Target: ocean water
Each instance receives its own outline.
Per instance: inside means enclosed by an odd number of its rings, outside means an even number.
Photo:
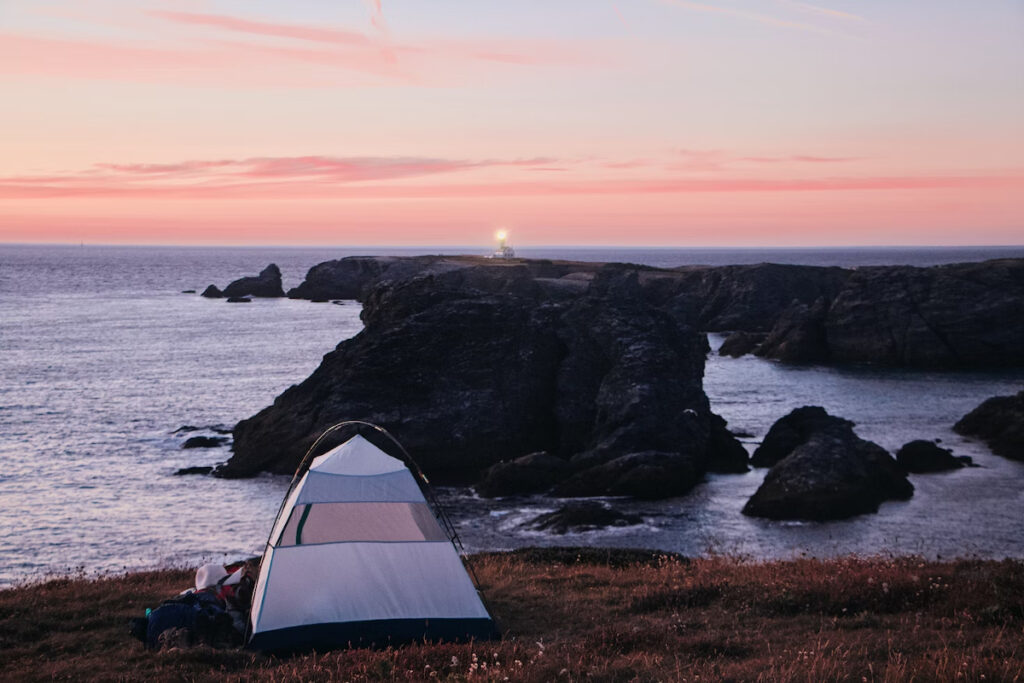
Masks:
[[[326,352],[361,329],[358,304],[330,305],[278,299],[235,305],[180,292],[256,273],[272,260],[282,268],[286,288],[298,284],[309,267],[326,259],[362,253],[479,253],[487,249],[185,248],[0,245],[0,585],[69,571],[100,572],[226,560],[260,552],[288,478],[267,476],[238,481],[172,474],[180,467],[214,464],[229,457],[228,448],[181,450],[187,435],[213,435],[269,404],[282,390],[308,376]],[[910,502],[885,504],[879,514],[826,524],[775,523],[745,518],[738,512],[764,474],[714,475],[687,497],[658,503],[611,502],[644,515],[644,525],[558,537],[524,530],[523,523],[559,503],[545,498],[484,501],[461,489],[441,491],[469,550],[533,545],[576,544],[653,547],[687,553],[724,552],[756,557],[866,553],[1024,557],[1024,535],[1017,530],[1024,513],[1024,466],[990,454],[985,447],[952,434],[950,424],[987,396],[1018,391],[1024,384],[1024,373],[936,373],[860,368],[791,367],[754,358],[725,359],[710,356],[704,385],[715,409],[756,442],[779,416],[800,405],[815,403],[857,422],[859,434],[892,449],[913,438],[940,438],[958,454],[971,455],[982,467],[945,474],[913,476],[916,493]],[[521,249],[522,256],[634,262],[663,266],[770,261],[821,265],[928,264],[1024,255],[1024,248],[771,250]],[[203,428],[192,433],[176,431],[187,425]]]

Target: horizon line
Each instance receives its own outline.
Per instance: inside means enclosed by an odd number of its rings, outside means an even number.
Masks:
[[[776,250],[862,249],[965,249],[974,248],[1007,249],[1024,248],[1024,243],[1014,244],[967,243],[961,244],[916,244],[912,243],[890,244],[863,244],[859,243],[791,245],[744,244],[724,245],[646,244],[635,245],[615,244],[578,244],[543,244],[521,245],[513,248],[526,250],[539,249],[684,249],[707,250],[750,249]],[[0,246],[47,247],[120,247],[143,248],[254,248],[305,249],[468,249],[486,251],[489,247],[485,245],[445,243],[423,244],[291,244],[269,243],[183,243],[161,242],[144,243],[126,242],[89,242],[77,241],[28,242],[0,240]]]

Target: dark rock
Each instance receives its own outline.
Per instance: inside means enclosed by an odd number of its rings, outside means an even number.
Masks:
[[[765,339],[766,335],[762,333],[756,333],[741,331],[737,331],[730,334],[724,340],[719,349],[719,356],[739,357],[754,352],[757,348]]]
[[[817,406],[805,406],[794,410],[774,423],[760,445],[753,453],[750,462],[754,467],[770,467],[782,460],[798,447],[808,441],[816,432],[846,431],[854,426],[851,421],[829,415],[824,408]]]
[[[201,296],[208,298],[223,298],[224,296],[223,292],[218,288],[215,285],[211,284],[202,292]]]
[[[220,447],[226,444],[230,440],[226,437],[193,436],[187,439],[182,446],[183,449],[208,448]]]
[[[678,452],[644,451],[620,456],[582,470],[554,488],[553,494],[560,497],[585,497],[602,495],[621,496],[630,496],[643,499],[661,499],[685,494],[701,481],[703,468],[697,458]]]
[[[652,297],[670,307],[688,310],[695,324],[706,331],[727,331],[767,332],[774,326],[781,312],[790,307],[794,301],[810,306],[818,299],[830,300],[837,295],[852,271],[834,267],[799,266],[762,263],[764,264],[713,267],[689,266],[669,271],[653,271],[645,274]]]
[[[478,494],[485,497],[492,497],[533,494],[546,491],[568,474],[571,468],[568,462],[563,459],[541,452],[527,455],[511,461],[498,463],[487,469],[482,478],[475,487]]]
[[[749,471],[749,456],[746,449],[728,429],[726,421],[718,415],[712,415],[712,425],[709,448],[709,459],[706,471],[716,473],[744,473]]]
[[[186,294],[195,294],[197,290],[193,289],[189,289],[187,290],[182,290],[181,293]]]
[[[953,455],[950,450],[937,446],[934,442],[923,440],[915,440],[903,445],[896,454],[896,459],[901,468],[906,472],[913,473],[926,473],[946,471],[964,467],[965,463]]]
[[[228,303],[251,303],[252,299],[245,297],[230,297],[226,299]]]
[[[1013,396],[1000,396],[987,399],[955,424],[953,429],[963,435],[978,437],[984,441],[994,453],[1015,460],[1024,460],[1024,390]]]
[[[825,297],[824,312],[816,306],[801,315],[799,307],[792,310],[786,325],[777,322],[768,341],[758,351],[767,357],[799,361],[868,362],[917,367],[1002,367],[1024,365],[1024,259],[1004,259],[977,263],[965,263],[922,268],[903,266],[865,267],[852,271],[835,297]]]
[[[743,509],[743,514],[774,519],[833,520],[876,511],[883,501],[895,499],[908,499],[913,494],[913,488],[893,458],[878,445],[857,437],[850,427],[829,429],[818,432],[771,468],[762,484]]]
[[[282,286],[282,279],[281,272],[276,264],[271,263],[255,277],[244,277],[230,283],[223,291],[223,295],[230,298],[239,298],[249,296],[267,298],[276,298],[285,296]]]
[[[211,473],[215,469],[211,466],[195,466],[178,469],[174,474],[175,476],[194,475],[206,475]]]
[[[678,495],[699,481],[711,461],[712,414],[702,388],[705,336],[648,303],[634,268],[604,269],[596,275],[585,293],[567,297],[537,282],[538,270],[546,277],[555,264],[534,268],[523,264],[483,265],[435,264],[417,277],[382,282],[366,293],[362,317],[366,328],[327,356],[312,377],[282,393],[269,408],[235,426],[234,456],[218,474],[244,477],[263,470],[291,473],[310,444],[328,426],[344,419],[363,419],[383,426],[401,440],[433,480],[476,475],[496,463],[542,451],[566,461],[583,453],[571,463],[575,495],[620,494],[644,496]],[[518,472],[520,463],[488,475]]]
[[[588,531],[615,526],[617,527],[634,525],[643,523],[643,518],[637,515],[621,513],[598,502],[588,501],[570,503],[553,512],[540,515],[532,520],[528,525],[532,529],[560,534]]]
[[[189,425],[184,425],[171,432],[173,434],[185,433],[199,431],[212,431],[219,434],[231,434],[232,430],[223,426],[222,424],[218,424],[199,427],[201,426]]]
[[[828,312],[828,303],[823,298],[816,301],[812,305],[796,302],[782,314],[769,334],[755,352],[759,356],[787,362],[824,362],[830,359],[825,323]]]

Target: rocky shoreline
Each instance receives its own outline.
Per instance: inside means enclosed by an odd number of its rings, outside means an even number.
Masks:
[[[424,256],[420,257],[352,257],[318,264],[288,296],[316,301],[355,297],[363,303],[364,330],[330,352],[309,379],[285,391],[268,407],[234,427],[233,457],[216,474],[241,478],[263,471],[290,473],[322,430],[339,420],[360,419],[382,425],[399,436],[431,477],[443,482],[475,483],[482,496],[546,493],[560,497],[615,496],[662,498],[685,494],[709,472],[745,472],[748,453],[712,411],[702,387],[707,331],[733,331],[721,350],[734,356],[748,352],[789,361],[870,361],[892,365],[940,367],[1014,366],[1024,363],[1024,316],[1016,315],[1024,301],[1024,260],[1003,260],[926,268],[884,267],[854,269],[771,265],[661,269],[629,265],[540,260],[491,260],[475,257]],[[908,498],[913,490],[903,472],[947,470],[940,453],[925,453],[938,464],[920,463],[909,455],[900,463],[878,446],[855,435],[846,421],[826,415],[825,426],[766,463],[761,446],[752,463],[774,467],[745,513],[783,519],[834,519],[876,510],[882,500]]]

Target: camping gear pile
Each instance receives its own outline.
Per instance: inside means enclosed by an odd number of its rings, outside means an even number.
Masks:
[[[253,560],[226,565],[206,564],[198,568],[194,588],[189,588],[178,595],[163,602],[154,609],[148,609],[145,617],[132,619],[129,626],[131,634],[143,642],[147,648],[155,650],[174,647],[185,647],[202,644],[214,647],[237,647],[243,643],[252,595],[256,565]]]
[[[256,564],[204,565],[197,575],[196,587],[164,603],[144,619],[134,620],[132,630],[152,649],[176,644],[241,645],[258,650],[280,652],[359,646],[389,646],[412,642],[485,640],[497,637],[497,630],[455,546],[459,538],[433,496],[426,478],[395,439],[379,426],[346,421],[330,428],[314,443],[297,470],[275,520],[256,574]],[[324,438],[336,430],[355,425],[370,428],[393,442],[405,461],[392,457],[359,434],[315,458],[310,458]]]

